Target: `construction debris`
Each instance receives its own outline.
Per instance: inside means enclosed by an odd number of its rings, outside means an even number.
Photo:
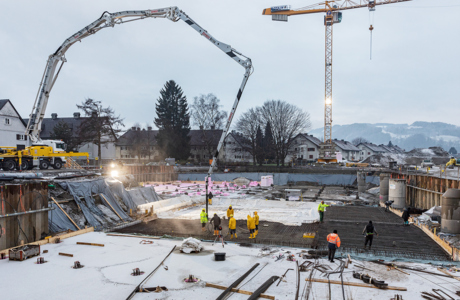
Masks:
[[[200,253],[203,248],[200,241],[192,237],[185,239],[182,243],[181,248],[180,246],[180,251],[184,253]]]
[[[359,273],[354,271],[353,273],[353,277],[357,279],[361,279],[364,282],[370,284],[372,284],[378,288],[385,289],[388,287],[388,284],[383,281],[376,280],[376,279],[366,274]]]

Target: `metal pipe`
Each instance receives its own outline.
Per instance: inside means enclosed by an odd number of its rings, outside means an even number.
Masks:
[[[436,194],[443,195],[443,193],[429,190],[427,189],[422,188],[410,185],[407,185],[407,187],[409,187],[420,190],[433,193]]]
[[[9,178],[43,178],[43,174],[41,173],[0,173],[0,178],[4,177]]]
[[[0,218],[5,218],[10,217],[23,215],[28,214],[38,213],[48,211],[53,210],[56,208],[54,207],[51,207],[47,208],[37,210],[15,213],[3,215],[0,215]]]

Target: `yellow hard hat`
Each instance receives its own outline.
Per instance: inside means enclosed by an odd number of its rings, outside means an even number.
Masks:
[[[231,214],[230,217],[233,217],[233,214]]]
[[[203,208],[202,211],[205,211],[205,208]]]

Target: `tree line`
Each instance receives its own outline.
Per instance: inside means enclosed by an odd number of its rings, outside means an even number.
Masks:
[[[151,157],[154,148],[155,155],[161,159],[171,157],[177,160],[187,160],[191,154],[190,133],[192,125],[199,130],[199,137],[203,145],[202,151],[211,159],[215,152],[215,148],[222,130],[226,124],[228,113],[222,109],[219,99],[212,93],[196,96],[190,106],[181,87],[173,80],[168,80],[160,91],[155,107],[156,116],[153,122],[158,129],[154,136],[150,130],[140,130],[139,122],[134,126],[136,130],[129,134],[130,154],[139,157],[144,156]],[[249,109],[238,118],[234,127],[241,134],[242,150],[249,152],[253,158],[253,163],[261,165],[268,162],[284,165],[284,160],[291,150],[292,142],[296,135],[310,128],[310,118],[308,113],[291,104],[281,100],[268,100],[262,106]],[[98,146],[98,156],[101,157],[102,147],[106,144],[114,142],[123,131],[123,119],[116,115],[112,108],[103,106],[101,102],[88,98],[76,107],[86,115],[75,135],[68,123],[60,121],[53,129],[50,138],[61,139],[68,144],[68,149],[75,151],[79,146],[88,143],[93,143]]]

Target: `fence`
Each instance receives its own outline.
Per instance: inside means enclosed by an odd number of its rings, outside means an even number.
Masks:
[[[0,186],[0,250],[13,247],[25,243],[35,242],[48,233],[48,212],[51,208],[48,208],[48,183],[44,182],[36,182],[18,185],[6,185]]]

